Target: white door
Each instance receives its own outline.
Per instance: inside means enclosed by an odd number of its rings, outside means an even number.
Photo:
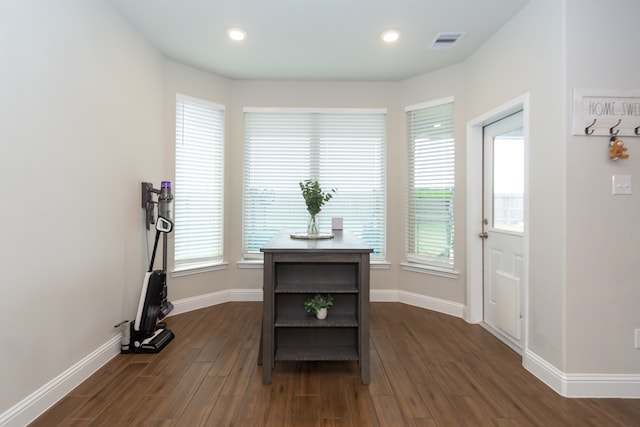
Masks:
[[[483,198],[483,232],[480,236],[483,240],[483,300],[484,322],[499,338],[518,350],[522,350],[523,328],[523,275],[524,195],[525,157],[523,129],[523,113],[519,112],[484,127],[483,146],[484,157]]]

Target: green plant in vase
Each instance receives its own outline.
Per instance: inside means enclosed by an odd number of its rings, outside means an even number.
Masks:
[[[307,298],[304,303],[304,307],[307,312],[315,314],[318,319],[325,319],[327,316],[327,309],[333,305],[333,297],[329,294],[316,294]]]
[[[309,223],[307,229],[307,234],[311,236],[317,236],[319,233],[316,216],[320,211],[325,202],[327,202],[333,197],[332,193],[336,192],[335,188],[325,193],[321,188],[317,179],[310,179],[299,183],[300,188],[310,216]]]

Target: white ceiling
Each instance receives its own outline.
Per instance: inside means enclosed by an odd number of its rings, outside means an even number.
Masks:
[[[524,6],[530,0],[108,0],[149,42],[171,59],[231,79],[343,80],[401,80],[462,62]],[[440,32],[465,32],[462,38],[452,49],[430,49],[432,42]],[[403,36],[394,44],[386,44],[380,38],[381,32],[391,28],[399,30]],[[242,27],[248,34],[243,42],[232,42],[225,34],[230,27]]]

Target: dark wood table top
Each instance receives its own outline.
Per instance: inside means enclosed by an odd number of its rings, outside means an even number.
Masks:
[[[291,231],[282,231],[260,249],[263,252],[285,252],[298,251],[311,253],[334,252],[367,253],[373,252],[373,249],[354,234],[346,230],[333,230],[334,238],[309,239],[291,238]]]

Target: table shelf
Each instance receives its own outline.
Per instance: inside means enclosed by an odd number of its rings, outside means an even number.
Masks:
[[[355,315],[335,315],[329,314],[326,319],[320,320],[310,314],[306,316],[278,315],[273,325],[277,328],[297,327],[320,328],[351,328],[359,326],[358,319]]]
[[[276,352],[275,360],[280,361],[339,361],[358,360],[358,354],[356,346],[317,346],[315,347],[279,347]]]
[[[300,282],[298,283],[289,283],[282,285],[277,285],[274,291],[276,294],[281,293],[327,293],[331,294],[348,293],[358,293],[358,289],[355,283],[354,284],[337,286],[337,285],[329,283],[307,284]]]

